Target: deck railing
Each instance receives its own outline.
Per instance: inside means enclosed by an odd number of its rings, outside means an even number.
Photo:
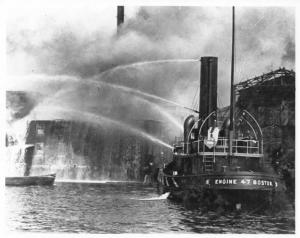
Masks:
[[[224,138],[220,137],[222,138],[218,138],[216,145],[210,149],[205,145],[204,139],[197,140],[190,143],[187,143],[189,148],[188,153],[191,153],[208,154],[212,153],[216,155],[220,154],[221,155],[229,153],[229,140],[228,138]],[[262,154],[262,147],[259,141],[255,140],[247,139],[233,139],[232,144],[232,152],[237,155],[254,156]],[[178,146],[183,146],[184,143],[182,141],[175,144]]]

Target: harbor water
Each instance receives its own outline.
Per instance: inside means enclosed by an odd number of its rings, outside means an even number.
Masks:
[[[203,212],[198,209],[187,209],[182,204],[171,201],[164,196],[159,195],[155,187],[145,186],[141,183],[119,182],[78,182],[67,181],[61,182],[57,181],[54,186],[5,187],[6,227],[10,231],[51,232],[92,233],[177,233],[265,233],[272,234],[295,233],[295,221],[293,211],[286,211],[277,215],[253,214],[248,212],[221,214],[213,212]]]

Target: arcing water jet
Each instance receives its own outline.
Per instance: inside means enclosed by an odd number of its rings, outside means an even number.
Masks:
[[[116,127],[129,132],[133,134],[138,135],[153,142],[157,144],[159,144],[167,148],[172,149],[172,146],[153,136],[130,125],[123,122],[106,117],[101,115],[97,115],[93,113],[87,112],[78,111],[73,109],[60,107],[56,106],[51,107],[50,105],[47,105],[46,111],[49,111],[49,107],[50,108],[54,111],[63,113],[65,118],[66,116],[68,120],[69,119],[85,121],[98,125],[103,125],[103,123],[110,126],[112,125]],[[33,110],[35,113],[38,112],[43,113],[43,109],[40,105]],[[71,114],[69,118],[68,117],[67,113]]]
[[[175,120],[177,119],[169,113],[160,106],[155,103],[152,102],[139,96],[140,95],[135,95],[136,100],[147,104],[158,112],[175,126],[181,131],[183,130],[183,129],[179,121]],[[67,90],[62,89],[57,92],[52,96],[49,98],[45,99],[45,101],[44,102],[40,102],[39,104],[44,103],[44,104],[48,104],[52,102],[52,100],[56,100],[57,101],[60,97],[65,95],[69,92],[72,92],[76,90],[77,89],[71,88],[65,89]],[[113,85],[108,84],[109,85],[106,85],[110,87],[114,89],[116,88],[111,86]],[[127,91],[121,90],[124,92],[129,92]],[[91,82],[94,83],[96,82]]]
[[[130,125],[119,121],[102,116],[93,114],[92,113],[84,112],[83,115],[87,116],[89,121],[95,123],[95,121],[101,120],[112,124],[117,127],[119,127],[124,130],[134,134],[142,136],[142,137],[151,141],[157,144],[159,144],[167,148],[171,149],[173,148],[172,146],[153,136]],[[96,122],[96,123],[100,123],[98,122]]]
[[[98,76],[102,77],[108,74],[114,73],[116,71],[122,69],[126,69],[130,68],[139,67],[147,65],[156,64],[171,63],[175,63],[194,62],[199,62],[199,60],[197,59],[166,59],[162,60],[159,60],[145,61],[128,64],[121,65],[111,68],[100,73]]]
[[[179,121],[173,116],[160,106],[159,105],[149,101],[141,97],[136,97],[137,99],[138,100],[149,105],[150,106],[160,113],[174,125],[182,132],[183,132],[183,128]]]
[[[22,90],[35,91],[40,93],[44,93],[44,91],[50,91],[48,94],[52,94],[49,85],[52,83],[54,88],[60,88],[62,84],[73,83],[71,82],[78,83],[89,85],[94,84],[95,86],[104,85],[112,88],[121,90],[125,92],[132,93],[144,97],[160,101],[180,107],[194,112],[198,113],[198,111],[175,102],[158,96],[153,94],[147,93],[140,90],[121,85],[106,82],[97,80],[99,79],[99,75],[86,80],[80,78],[68,76],[57,76],[35,75],[32,75],[24,77],[18,77],[16,76],[8,78],[8,84],[7,89],[16,90]],[[118,66],[110,70],[115,70],[119,69],[123,67],[125,68],[134,65],[143,65],[151,63],[157,63],[162,61],[158,60],[156,61],[147,61],[133,64],[129,65]],[[164,62],[173,62],[176,60],[164,60]],[[48,87],[44,87],[44,90],[40,90],[43,84],[44,84]],[[186,60],[184,61],[192,62],[197,60]],[[26,84],[22,83],[25,79]]]
[[[164,98],[160,97],[156,95],[144,92],[137,89],[135,89],[121,85],[109,83],[101,81],[94,82],[96,83],[112,87],[112,88],[119,89],[123,91],[128,93],[132,93],[140,96],[148,98],[153,99],[167,103],[183,108],[194,112],[197,113],[199,112],[191,108],[186,107],[180,104]]]

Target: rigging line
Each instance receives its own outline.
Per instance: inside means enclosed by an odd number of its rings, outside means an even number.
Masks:
[[[247,65],[246,62],[248,60],[244,59],[241,64],[239,68],[240,68],[237,73],[238,75],[238,82],[235,84],[238,84],[248,79],[249,77],[250,76],[245,73],[243,73],[244,70],[242,69],[245,69]]]
[[[247,68],[245,67],[246,63],[246,59],[245,55],[241,56],[243,57],[241,61],[242,66],[241,69],[237,72],[238,74],[238,83],[242,82],[243,77],[244,78],[248,78],[247,75],[242,73],[244,68]],[[265,17],[265,16],[264,12],[263,15],[254,23],[247,27],[243,26],[241,26],[241,29],[244,30],[252,30],[258,26],[261,25]],[[238,52],[242,52],[241,49],[239,50],[236,51]],[[236,45],[238,49],[238,44],[236,44]],[[237,34],[235,37],[237,38]],[[239,42],[238,40],[237,42]]]
[[[194,109],[195,101],[195,94],[192,101],[191,107]]]
[[[240,62],[239,67],[238,69],[237,64],[235,68],[236,74],[236,78],[239,84],[240,82],[242,77],[241,77],[246,61],[245,57],[243,56],[242,55],[242,59],[239,59],[238,53],[241,52],[242,52],[242,46],[236,42],[240,42],[236,39],[238,39],[238,35],[236,31],[235,33],[235,63],[236,61]]]
[[[224,118],[226,115],[227,109],[220,112],[222,113],[220,113],[221,115],[220,114],[221,118]],[[224,108],[224,104],[223,104],[221,99],[221,102],[219,97],[217,97],[218,103],[220,103],[220,108]]]
[[[194,95],[195,100],[197,100],[198,96],[200,92],[200,86],[197,86],[196,91],[195,91],[195,95]],[[197,101],[196,102],[197,102]]]
[[[246,26],[241,26],[240,29],[243,30],[253,30],[256,26],[257,28],[257,25],[261,24],[262,20],[264,20],[265,16],[264,12],[262,16],[263,17],[261,17],[254,23],[250,25],[250,23],[248,27]]]
[[[193,99],[191,104],[191,108],[194,108],[195,100],[195,95],[194,93]]]
[[[200,87],[197,87],[193,98],[192,105],[192,107],[194,110],[197,103],[196,99],[198,92],[198,88]]]
[[[199,100],[197,100],[196,103],[196,109],[200,110],[199,109],[200,105],[199,104]]]
[[[219,110],[218,109],[221,108],[222,108],[220,102],[219,98],[217,95],[217,117],[219,118],[218,112]],[[218,108],[218,106],[219,106],[219,107]]]
[[[195,106],[195,110],[199,110],[199,97],[196,97],[196,100],[194,108]]]
[[[236,84],[241,82],[246,76],[245,72],[244,74],[243,72],[246,67],[245,68],[247,60],[247,56],[243,56],[240,60],[240,58],[236,56],[236,58],[239,63],[238,62],[239,66],[238,69],[236,71],[237,77]],[[237,45],[236,47],[237,49],[236,51],[238,52],[242,52],[242,47]]]

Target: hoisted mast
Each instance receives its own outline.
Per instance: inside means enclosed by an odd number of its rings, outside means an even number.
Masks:
[[[231,156],[232,154],[232,144],[234,132],[234,105],[235,101],[234,84],[234,57],[235,51],[234,53],[235,43],[235,8],[233,5],[232,12],[232,50],[231,69],[231,84],[230,103],[230,117],[229,136],[229,152]]]

